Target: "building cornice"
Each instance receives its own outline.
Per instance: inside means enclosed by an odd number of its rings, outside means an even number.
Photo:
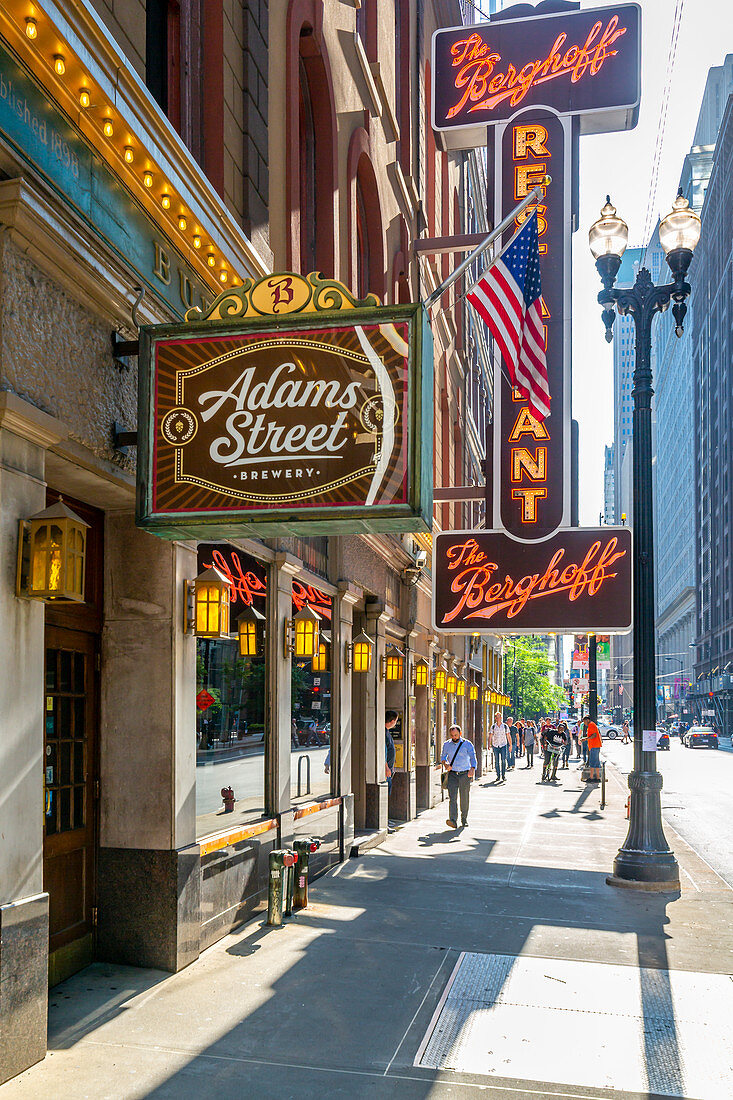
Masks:
[[[201,231],[235,275],[242,277],[265,275],[269,269],[203,171],[163,113],[134,69],[91,6],[74,0],[46,0],[36,7],[40,27],[46,32],[46,19],[58,38],[59,46],[70,54],[67,69],[74,55],[93,89],[114,112],[116,126],[138,150],[140,163],[143,157],[156,165],[156,171],[200,226]],[[42,56],[24,36],[20,5],[11,0],[0,9],[0,32],[18,56],[23,58],[46,93],[59,105],[118,176],[136,195],[150,217],[214,289],[214,278],[191,243],[191,237],[181,237],[172,219],[157,205],[123,159],[121,145],[103,138],[100,126],[100,109],[81,110],[77,90],[66,77],[58,77],[49,63],[44,67]]]

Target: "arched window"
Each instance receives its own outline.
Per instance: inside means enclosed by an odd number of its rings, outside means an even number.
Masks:
[[[331,278],[335,273],[336,133],[333,93],[329,64],[322,33],[322,6],[314,0],[290,0],[288,15],[286,106],[287,117],[286,186],[289,220],[287,246],[287,263],[304,273],[316,270]]]
[[[299,60],[299,152],[300,156],[299,169],[300,253],[300,272],[307,273],[316,269],[317,210],[316,199],[316,141],[310,88],[305,64],[302,57]]]
[[[373,292],[383,299],[385,290],[384,252],[382,216],[376,177],[368,152],[368,138],[363,130],[357,130],[352,136],[348,161],[348,172],[352,187],[352,205],[350,214],[351,232],[351,280],[354,291],[361,297]]]
[[[367,213],[362,184],[357,176],[356,187],[356,248],[357,252],[356,291],[358,297],[363,298],[370,292],[370,280],[371,262],[369,242],[369,229]]]

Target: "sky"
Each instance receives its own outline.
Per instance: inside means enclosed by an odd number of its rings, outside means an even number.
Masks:
[[[596,525],[603,506],[603,475],[604,445],[613,441],[613,388],[612,347],[605,342],[600,308],[595,299],[601,284],[588,248],[588,230],[609,192],[619,214],[629,225],[629,246],[641,245],[651,181],[653,160],[665,83],[676,0],[642,0],[642,99],[637,128],[620,133],[580,137],[580,219],[573,243],[573,414],[580,424],[580,525]],[[721,64],[726,54],[733,51],[733,4],[728,0],[683,0],[682,18],[672,82],[653,215],[665,215],[675,198],[683,160],[691,145],[708,69]],[[597,1],[581,0],[581,8],[604,6]]]

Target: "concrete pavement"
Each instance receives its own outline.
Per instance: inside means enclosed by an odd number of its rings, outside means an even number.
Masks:
[[[600,811],[598,788],[581,784],[576,767],[560,772],[557,785],[545,785],[520,762],[502,787],[485,777],[473,786],[469,827],[455,832],[445,827],[445,803],[398,830],[382,847],[340,866],[315,884],[309,909],[276,931],[255,920],[207,951],[196,964],[176,975],[96,964],[51,992],[49,1056],[0,1091],[3,1100],[43,1096],[70,1098],[321,1097],[447,1098],[456,1096],[614,1098],[681,1096],[704,1100],[730,1096],[733,1065],[728,1038],[733,1010],[733,983],[728,976],[733,955],[733,891],[679,838],[671,838],[683,868],[681,895],[651,895],[610,888],[604,880],[626,831],[623,783],[612,775],[607,810]]]

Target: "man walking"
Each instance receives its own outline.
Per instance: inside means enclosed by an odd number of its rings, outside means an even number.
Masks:
[[[535,732],[534,723],[528,722],[525,726],[523,733],[524,744],[526,751],[527,761],[526,768],[533,768],[533,763],[535,740]]]
[[[508,740],[507,745],[507,770],[513,770],[515,766],[515,752],[514,739],[517,731],[513,729],[513,717],[509,716],[506,723]]]
[[[489,731],[489,743],[493,751],[497,783],[504,782],[506,777],[507,757],[507,750],[509,738],[508,727],[502,720],[501,712],[497,711],[494,717],[494,722]]]
[[[470,783],[474,776],[477,763],[474,746],[469,740],[463,739],[459,725],[454,725],[449,728],[449,739],[444,743],[441,754],[441,762],[444,769],[448,772],[449,816],[446,822],[453,829],[457,828],[458,798],[460,794],[461,821],[463,826],[467,825],[470,793]]]
[[[583,719],[584,735],[587,739],[589,776],[587,782],[599,782],[601,777],[600,772],[600,751],[602,743],[602,737],[599,729],[596,723],[588,716]]]
[[[549,727],[545,729],[543,736],[544,760],[543,766],[542,781],[556,781],[559,757],[566,743],[566,733],[560,728]]]

